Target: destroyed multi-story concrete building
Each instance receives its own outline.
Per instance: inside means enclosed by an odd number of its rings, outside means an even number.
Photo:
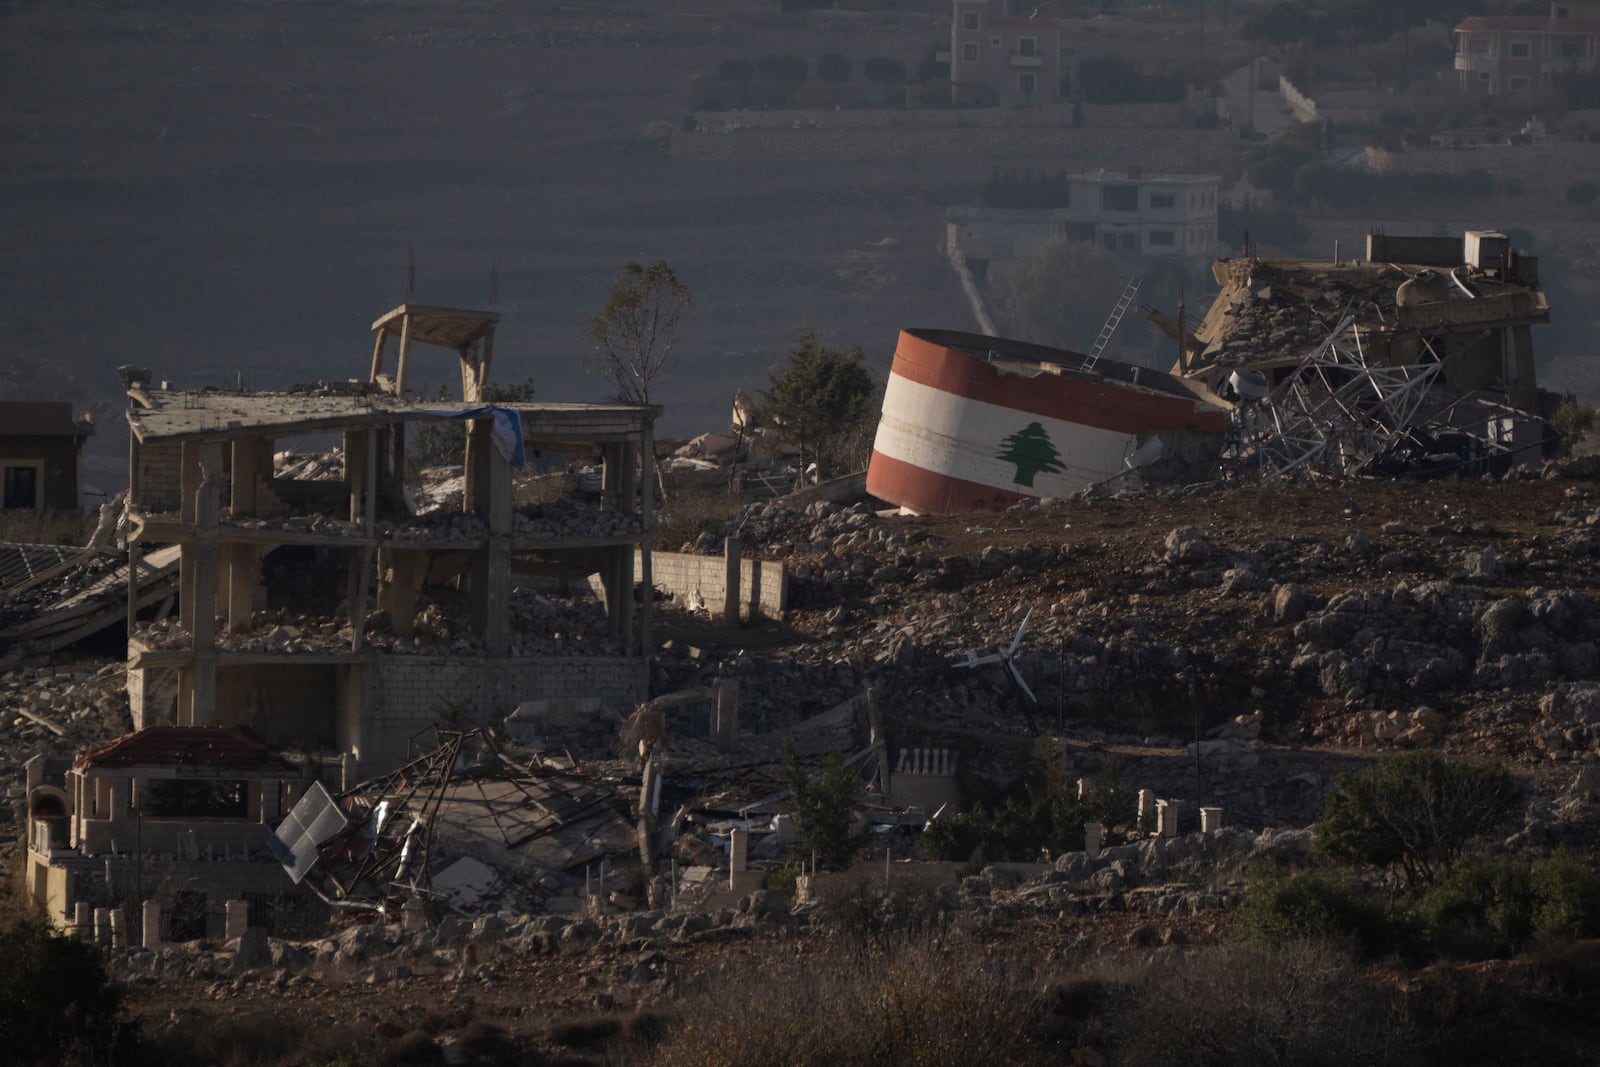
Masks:
[[[414,735],[438,722],[485,725],[519,705],[629,709],[646,694],[651,598],[635,598],[635,567],[651,586],[652,485],[639,476],[653,450],[654,407],[636,404],[486,403],[496,313],[407,304],[378,319],[370,379],[267,392],[152,388],[148,374],[126,367],[131,435],[127,542],[135,578],[128,590],[128,688],[134,724],[224,725],[281,748],[346,762],[350,774],[371,775],[405,762]],[[458,503],[424,507],[414,450],[425,432],[455,437],[464,455]],[[406,393],[419,343],[449,349],[459,355],[462,400],[420,403]],[[177,618],[166,616],[172,600],[142,607],[138,562],[154,546],[178,546]],[[538,452],[596,456],[601,474],[593,485],[570,469],[518,478],[524,457]],[[390,338],[398,337],[398,365],[390,377],[382,365]],[[309,447],[321,460],[295,463],[289,445]],[[592,600],[587,579],[595,574],[602,598]]]

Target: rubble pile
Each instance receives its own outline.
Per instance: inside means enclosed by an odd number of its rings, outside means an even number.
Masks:
[[[576,501],[528,505],[517,508],[514,515],[514,532],[520,538],[541,538],[556,539],[589,537],[598,538],[635,536],[642,532],[639,516],[628,510],[610,510]]]
[[[1229,271],[1224,283],[1234,295],[1214,332],[1218,338],[1214,362],[1222,366],[1248,365],[1287,351],[1306,353],[1318,346],[1344,315],[1354,312],[1364,318],[1392,319],[1397,287],[1409,279],[1406,273],[1390,265],[1372,271],[1322,270],[1301,266],[1288,270],[1260,260],[1219,261],[1218,268]]]

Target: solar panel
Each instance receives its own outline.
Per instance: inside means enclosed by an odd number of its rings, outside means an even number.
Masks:
[[[269,840],[269,847],[296,885],[300,884],[318,858],[318,849],[346,828],[349,822],[320,782],[313,782],[288,815],[273,832]]]

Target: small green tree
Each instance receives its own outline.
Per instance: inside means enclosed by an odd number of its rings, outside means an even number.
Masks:
[[[20,1065],[87,1065],[110,1063],[124,1025],[120,1022],[121,994],[111,985],[98,950],[92,944],[62,935],[39,921],[18,918],[0,929],[0,1037],[6,1061]]]
[[[792,737],[786,741],[784,763],[780,772],[780,781],[790,792],[790,809],[796,820],[801,838],[806,847],[814,852],[819,863],[830,868],[845,868],[856,850],[850,835],[851,812],[857,790],[857,775],[853,769],[845,767],[840,753],[835,749],[828,754],[820,773],[813,775],[801,766]]]
[[[1457,862],[1468,842],[1494,829],[1511,814],[1520,796],[1520,788],[1505,768],[1489,760],[1450,760],[1435,752],[1420,751],[1387,755],[1362,771],[1340,775],[1324,798],[1324,814],[1317,827],[1318,848],[1335,859],[1396,868],[1413,888],[1431,885]]]
[[[1562,403],[1551,416],[1550,425],[1564,443],[1570,446],[1583,439],[1593,428],[1595,411],[1592,406],[1569,400]]]
[[[631,261],[622,268],[600,313],[589,321],[585,333],[599,351],[594,366],[612,380],[617,400],[630,403],[650,404],[651,388],[656,379],[671,369],[680,324],[693,305],[691,293],[664,260],[658,260],[646,266]]]
[[[783,372],[769,376],[770,388],[762,393],[762,413],[785,437],[802,451],[802,463],[809,449],[815,454],[819,479],[830,472],[835,456],[834,444],[849,434],[871,415],[875,384],[865,364],[865,354],[858,345],[843,351],[823,345],[810,327],[800,329],[795,347]]]

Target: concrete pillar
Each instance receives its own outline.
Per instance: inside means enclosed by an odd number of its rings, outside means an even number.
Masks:
[[[74,906],[74,934],[81,939],[90,939],[93,934],[93,910],[90,904],[84,901],[77,901]]]
[[[1154,791],[1149,789],[1140,789],[1138,793],[1138,809],[1137,816],[1140,827],[1149,828],[1154,822],[1156,801]]]
[[[402,907],[402,929],[409,933],[421,933],[426,931],[428,925],[425,905],[420,900],[413,898],[405,902]]]
[[[1157,835],[1163,837],[1173,837],[1177,835],[1178,813],[1182,801],[1164,799],[1157,802]]]
[[[720,679],[714,683],[715,701],[716,740],[720,751],[730,751],[734,745],[738,734],[739,700],[738,683],[736,679]]]
[[[93,918],[94,942],[103,945],[109,945],[111,940],[111,908],[94,908]]]
[[[815,891],[815,875],[798,875],[796,881],[796,890],[795,897],[797,905],[808,903],[813,899]]]
[[[152,899],[144,902],[142,909],[142,946],[146,949],[154,951],[161,947],[162,941],[160,932],[161,916],[161,906],[159,900]]]
[[[730,833],[730,889],[735,887],[737,874],[747,869],[748,861],[748,831],[741,828],[735,828]]]
[[[241,900],[227,900],[225,906],[224,941],[232,941],[242,936],[248,927],[248,902]]]
[[[1209,833],[1222,829],[1222,807],[1201,807],[1200,811],[1202,832]]]
[[[1101,823],[1096,822],[1084,823],[1084,831],[1085,841],[1084,850],[1091,859],[1099,855],[1101,848],[1103,828]]]
[[[118,907],[110,910],[110,921],[111,946],[114,951],[125,951],[129,948],[127,916],[125,908]]]
[[[1093,797],[1093,785],[1088,779],[1080,778],[1076,782],[1077,798],[1081,803],[1090,801]]]
[[[742,542],[730,536],[724,543],[725,581],[725,597],[722,618],[725,625],[734,626],[740,623],[740,587],[742,552]]]

